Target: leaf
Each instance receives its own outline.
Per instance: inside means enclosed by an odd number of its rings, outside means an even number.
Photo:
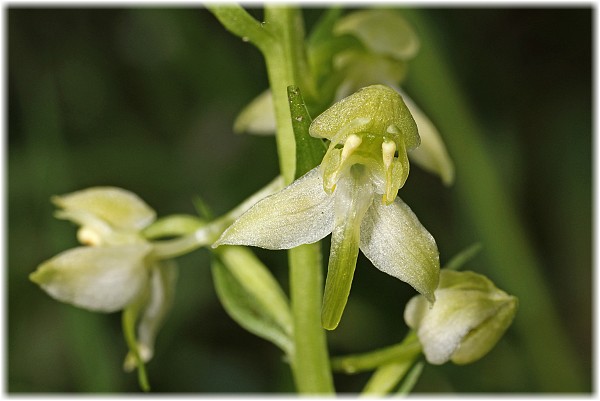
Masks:
[[[287,90],[296,145],[296,166],[295,179],[299,178],[320,164],[326,152],[327,148],[325,144],[322,140],[309,136],[309,128],[312,121],[305,104],[299,87],[295,86],[288,86]]]
[[[270,310],[235,277],[218,257],[214,257],[212,264],[212,270],[216,291],[219,298],[227,313],[241,326],[250,332],[273,343],[283,350],[288,355],[293,355],[293,342],[290,331],[281,325],[277,318],[272,315]]]

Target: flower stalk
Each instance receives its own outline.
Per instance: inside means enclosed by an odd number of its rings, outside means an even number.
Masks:
[[[320,245],[312,244],[290,249],[288,256],[290,271],[290,282],[291,302],[294,325],[295,356],[292,365],[296,385],[300,393],[324,394],[333,392],[333,382],[329,365],[325,334],[319,324],[321,299],[321,266]],[[303,30],[300,12],[297,8],[272,5],[266,5],[265,10],[265,20],[268,28],[278,30],[279,48],[273,46],[264,53],[268,75],[274,102],[276,125],[276,139],[279,156],[281,173],[287,185],[292,182],[295,174],[295,155],[296,151],[294,134],[288,100],[287,87],[300,84],[300,76],[308,76],[304,56]]]
[[[295,172],[296,148],[287,91],[288,86],[305,84],[309,79],[307,63],[305,58],[304,35],[300,10],[296,8],[277,5],[266,5],[265,10],[265,22],[257,24],[275,40],[263,40],[262,34],[257,34],[257,25],[253,22],[248,21],[248,14],[239,7],[229,8],[229,6],[213,7],[211,10],[224,26],[237,35],[256,44],[263,54],[273,99],[276,125],[276,140],[279,158],[280,170],[286,184],[293,182]],[[295,248],[289,251],[291,302],[294,325],[295,354],[291,366],[299,393],[325,394],[333,392],[333,385],[326,346],[325,334],[318,323],[320,318],[321,292],[321,273],[320,246],[312,244]],[[237,23],[241,20],[246,21],[243,27]],[[253,38],[259,38],[257,43]]]

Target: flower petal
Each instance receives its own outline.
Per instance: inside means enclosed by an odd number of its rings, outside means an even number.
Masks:
[[[421,224],[416,216],[411,210],[399,197],[391,205],[386,206],[375,200],[365,216],[361,226],[361,243],[360,247],[363,252],[378,269],[395,277],[409,284],[423,295],[431,302],[435,300],[434,291],[438,284],[439,276],[439,255],[435,241],[431,235]]]
[[[78,191],[62,196],[53,197],[53,203],[65,210],[61,213],[63,218],[71,219],[80,224],[83,222],[75,217],[89,214],[107,222],[115,228],[126,229],[141,230],[152,222],[155,218],[155,212],[141,199],[135,194],[120,188],[112,187],[94,187],[87,189]]]
[[[113,312],[122,309],[136,298],[146,286],[147,278],[147,272],[145,268],[144,259],[151,249],[150,245],[141,243],[133,245],[102,247],[79,247],[63,252],[39,266],[37,270],[30,275],[30,279],[39,285],[50,295],[56,299],[88,310],[106,312]]]
[[[448,186],[452,184],[454,180],[454,165],[447,151],[443,141],[436,127],[427,116],[404,91],[397,89],[401,94],[417,125],[419,134],[421,139],[421,145],[417,148],[410,151],[409,156],[411,160],[425,170],[433,173],[439,175],[445,185]]]
[[[266,90],[250,102],[240,113],[237,117],[234,123],[234,130],[237,134],[246,132],[251,134],[264,135],[275,135],[276,127],[274,108],[271,91]]]
[[[233,223],[213,246],[228,245],[241,245],[256,246],[268,249],[288,249],[304,244],[316,242],[331,233],[333,225],[333,196],[329,196],[324,192],[320,169],[316,167],[281,191],[265,198],[257,203]]]
[[[177,265],[172,261],[160,261],[152,271],[149,286],[149,295],[145,303],[146,303],[137,326],[137,340],[138,350],[141,360],[145,363],[152,359],[154,352],[154,345],[156,336],[164,321],[164,320],[172,305],[177,275]],[[136,366],[136,358],[130,350],[125,359],[124,366],[126,371],[132,371]]]

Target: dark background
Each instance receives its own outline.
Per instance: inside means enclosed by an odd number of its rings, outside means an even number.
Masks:
[[[233,135],[231,123],[241,108],[268,85],[262,58],[257,49],[226,32],[209,12],[200,8],[39,9],[33,8],[7,8],[8,190],[8,267],[5,276],[8,287],[7,364],[8,392],[138,392],[135,374],[124,373],[121,368],[126,348],[120,329],[120,314],[95,314],[54,301],[26,278],[38,264],[61,251],[76,245],[74,226],[55,219],[49,197],[96,185],[120,186],[138,194],[162,216],[174,213],[194,213],[193,198],[200,195],[217,214],[226,212],[277,174],[278,168],[274,138]],[[585,391],[591,391],[592,354],[592,12],[591,8],[531,9],[444,9],[424,9],[422,14],[441,35],[444,55],[485,133],[485,140],[540,262],[560,318],[584,375]],[[239,328],[225,313],[214,293],[206,249],[178,258],[181,269],[174,308],[158,338],[155,358],[147,366],[155,392],[293,392],[290,372],[277,348]],[[365,351],[398,342],[404,334],[403,305],[415,292],[376,270],[361,255],[348,307],[339,329],[328,334],[332,355]],[[530,378],[517,335],[511,329],[492,352],[480,361],[468,366],[427,366],[415,390],[423,392],[544,392]],[[437,240],[443,262],[478,240],[469,224],[460,221],[453,188],[444,188],[436,178],[414,166],[402,195]],[[285,252],[256,251],[287,290]],[[358,392],[369,376],[335,376],[339,391]],[[323,10],[313,9],[304,12],[308,32]],[[483,260],[479,255],[466,266],[475,271]]]

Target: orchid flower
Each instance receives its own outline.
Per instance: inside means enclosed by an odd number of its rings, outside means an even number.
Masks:
[[[345,48],[332,55],[331,66],[333,73],[323,74],[335,82],[335,86],[323,82],[320,87],[327,88],[333,87],[335,93],[332,97],[339,100],[363,87],[375,84],[382,84],[392,87],[402,95],[404,101],[416,123],[421,141],[421,146],[409,150],[408,155],[411,161],[423,169],[440,177],[444,185],[450,186],[454,180],[454,164],[447,151],[443,139],[435,125],[431,120],[401,87],[408,70],[409,61],[417,55],[421,45],[417,35],[408,22],[396,10],[368,9],[350,13],[340,18],[333,27],[329,41],[342,41],[345,36],[355,38],[355,45]],[[267,89],[249,103],[239,114],[234,124],[234,130],[239,133],[244,132],[257,135],[273,135],[275,131],[275,119],[271,92]],[[326,41],[308,42],[309,55],[322,53],[314,46],[329,46]],[[314,70],[319,70],[318,66],[314,66]]]
[[[158,259],[153,253],[154,245],[142,237],[142,230],[146,228],[155,220],[156,214],[144,201],[131,192],[116,187],[96,187],[53,198],[54,203],[63,210],[57,211],[57,217],[73,221],[80,226],[77,235],[79,241],[85,245],[67,250],[43,263],[29,277],[54,299],[91,311],[110,313],[131,308],[137,311],[137,351],[141,360],[147,363],[153,355],[155,337],[171,305],[177,270],[173,262]],[[125,361],[125,369],[130,370],[136,366],[135,352],[130,351]]]
[[[408,177],[409,167],[406,151],[419,145],[420,141],[415,122],[400,95],[389,87],[375,85],[363,89],[335,104],[312,122],[309,132],[314,137],[330,139],[330,144],[321,164],[282,190],[258,202],[231,225],[213,246],[231,244],[255,246],[271,249],[287,249],[317,241],[332,233],[331,247],[322,314],[322,325],[328,329],[334,329],[339,323],[348,298],[359,249],[366,255],[377,268],[411,285],[433,303],[434,291],[438,284],[439,261],[436,243],[408,206],[396,194]]]

